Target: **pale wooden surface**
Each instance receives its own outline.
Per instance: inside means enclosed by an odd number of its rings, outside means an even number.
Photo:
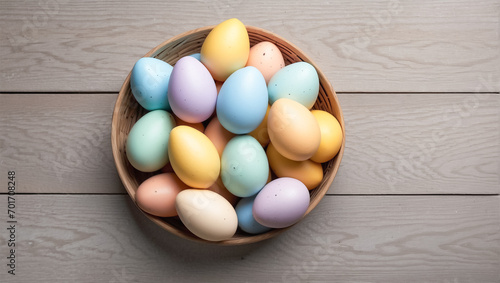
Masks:
[[[0,8],[0,232],[0,282],[430,282],[451,283],[474,282],[500,282],[500,139],[499,2],[492,0],[478,2],[469,0],[429,1],[227,1],[81,1],[57,0],[27,1],[1,0]],[[215,24],[230,17],[237,17],[246,24],[261,27],[285,37],[308,53],[323,70],[337,91],[345,117],[347,137],[345,154],[338,174],[327,196],[305,220],[277,238],[250,246],[224,247],[187,242],[166,233],[149,222],[130,201],[115,171],[110,147],[110,124],[113,104],[120,86],[136,60],[152,48],[173,35],[198,27]],[[17,180],[18,246],[17,276],[7,275],[7,173],[16,169]]]
[[[477,102],[470,109],[464,106],[472,94],[379,94],[339,93],[339,99],[344,112],[347,130],[346,151],[338,174],[328,194],[339,194],[498,194],[500,187],[498,162],[500,158],[498,145],[500,130],[499,118],[500,100],[498,94],[478,94]],[[117,94],[13,94],[0,94],[0,132],[5,133],[0,138],[0,144],[3,148],[0,173],[15,167],[24,176],[24,181],[36,182],[37,186],[20,187],[19,192],[32,193],[123,193],[123,188],[115,171],[110,142],[110,130],[111,114]],[[31,103],[36,96],[37,104]],[[2,175],[0,181],[7,177]]]
[[[498,247],[500,237],[498,196],[327,196],[311,214],[295,227],[275,239],[245,246],[225,247],[188,242],[163,232],[136,209],[127,196],[94,196],[27,195],[19,196],[20,248],[23,252],[19,257],[19,277],[10,282],[139,282],[296,282],[302,281],[371,282],[497,282],[500,251]],[[1,212],[7,208],[3,201],[0,205]]]
[[[0,51],[2,58],[0,82],[3,91],[117,91],[124,79],[124,74],[130,70],[137,58],[165,40],[177,34],[203,26],[212,25],[231,17],[237,17],[246,24],[261,27],[283,36],[311,55],[334,84],[337,91],[386,92],[474,92],[481,78],[495,72],[498,76],[498,0],[488,0],[478,3],[468,0],[427,1],[377,0],[350,1],[344,0],[326,2],[321,0],[297,1],[280,1],[272,3],[268,1],[219,0],[207,2],[201,1],[170,1],[142,2],[132,0],[90,1],[51,0],[29,1],[1,0],[0,5],[1,36]],[[37,13],[44,4],[54,2],[59,5],[48,5],[46,17]],[[496,84],[491,91],[498,91],[500,87]]]

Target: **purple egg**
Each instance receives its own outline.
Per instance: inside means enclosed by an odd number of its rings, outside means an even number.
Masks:
[[[253,211],[254,218],[262,225],[273,228],[282,228],[290,226],[296,223],[303,217],[307,210],[309,205],[310,199],[309,191],[305,185],[300,181],[294,178],[282,177],[274,180],[267,184],[257,195],[254,202]]]
[[[217,97],[217,91],[215,83],[210,73],[202,63],[193,57],[185,56],[177,61],[171,73],[168,89],[168,100],[171,108],[175,115],[184,121],[192,123],[202,122],[211,116],[215,109]]]

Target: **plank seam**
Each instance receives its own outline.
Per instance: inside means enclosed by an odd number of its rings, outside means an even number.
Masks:
[[[499,196],[500,194],[496,193],[472,194],[458,193],[456,194],[452,193],[447,194],[327,194],[324,196],[339,196],[343,197],[347,196],[349,197],[378,196],[404,197],[433,196]],[[122,195],[126,196],[128,193],[17,193],[16,191],[16,195],[62,195],[60,196],[69,195],[97,195],[101,196],[106,195]],[[0,195],[7,195],[7,193],[3,192]]]
[[[482,94],[487,95],[496,94],[500,94],[500,92],[396,92],[398,91],[392,92],[374,92],[352,91],[354,92],[346,91],[336,92],[336,94],[361,94],[359,95],[368,94],[426,94],[444,94],[442,95],[451,94]],[[0,94],[13,94],[11,95],[20,94],[35,94],[33,95],[41,94],[39,95],[46,94],[115,94],[115,95],[119,93],[119,91],[55,91],[49,92],[51,91],[35,92],[29,91],[25,92],[21,91],[0,91]]]

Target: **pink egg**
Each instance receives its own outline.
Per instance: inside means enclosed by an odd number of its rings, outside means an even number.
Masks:
[[[224,128],[220,123],[216,115],[210,121],[205,130],[205,134],[212,142],[215,146],[220,156],[222,156],[222,153],[226,145],[235,135]]]
[[[171,73],[168,90],[168,100],[174,114],[182,120],[191,123],[196,123],[203,122],[211,116],[215,109],[217,97],[217,91],[215,83],[210,73],[207,69],[201,62],[194,58],[189,56],[185,56],[177,61]]]
[[[151,177],[144,181],[138,188],[135,196],[137,205],[144,211],[153,215],[161,217],[167,217],[176,216],[177,212],[175,208],[175,199],[178,193],[189,188],[173,173],[162,173]]]
[[[266,83],[268,83],[272,76],[279,70],[285,66],[284,59],[278,47],[274,44],[270,42],[264,41],[257,44],[250,48],[249,57],[246,66],[252,66],[257,68],[263,75],[265,79]]]
[[[310,199],[309,191],[305,185],[298,180],[293,178],[284,177],[276,179],[265,185],[263,189],[257,194],[253,208],[253,215],[257,222],[265,226],[273,228],[282,228],[290,226],[298,222],[303,217],[307,210],[309,205]]]

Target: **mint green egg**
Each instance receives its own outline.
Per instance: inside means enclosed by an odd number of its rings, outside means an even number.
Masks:
[[[258,141],[250,135],[241,135],[233,138],[228,142],[223,151],[221,158],[221,178],[224,185],[231,193],[239,197],[247,197],[255,195],[264,187],[267,182],[269,174],[269,165],[266,153]]]
[[[272,104],[280,98],[288,98],[297,101],[309,109],[311,109],[315,103],[319,93],[319,78],[316,69],[310,64],[306,62],[297,62],[286,66],[275,73],[268,83],[269,104]]]
[[[126,154],[128,159],[132,166],[138,170],[145,172],[152,172],[160,169],[168,163],[168,144],[170,132],[175,126],[175,121],[173,117],[169,112],[162,110],[155,110],[146,114],[137,121],[133,126],[127,138],[126,147]]]

